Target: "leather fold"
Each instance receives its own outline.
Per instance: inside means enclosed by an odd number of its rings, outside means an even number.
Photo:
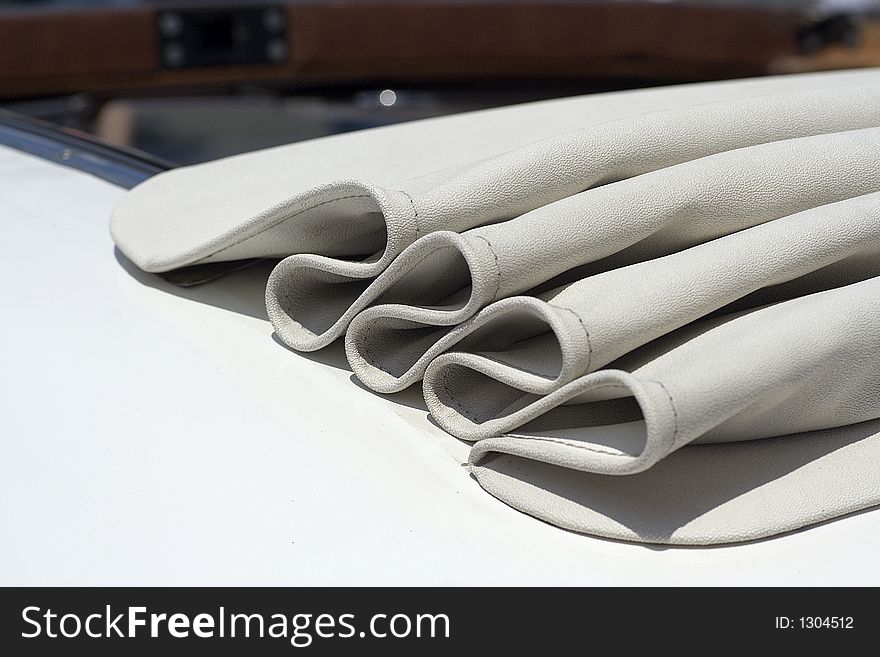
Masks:
[[[442,352],[451,351],[434,366],[434,374],[425,382],[426,396],[435,400],[443,398],[432,386],[456,387],[465,378],[480,391],[454,401],[460,414],[466,415],[470,406],[481,406],[494,397],[507,398],[511,388],[537,395],[548,394],[577,377],[599,369],[658,338],[709,315],[758,307],[880,276],[880,191],[801,212],[723,237],[671,255],[588,277],[537,297],[514,297],[497,302],[431,344],[418,361],[394,380],[400,383],[416,381]],[[364,312],[355,323],[376,326],[388,321],[382,305]],[[350,355],[354,371],[372,382],[378,378],[373,371]],[[393,355],[399,355],[407,365],[413,358],[387,336],[383,344],[394,345]],[[446,430],[460,432],[453,415]],[[361,349],[376,358],[378,352]]]
[[[741,98],[669,109],[594,126],[572,101],[556,106],[569,108],[558,116],[541,106],[499,110],[332,137],[170,171],[145,181],[124,197],[111,216],[111,233],[122,252],[143,270],[159,272],[194,264],[249,258],[312,254],[334,259],[337,268],[353,260],[369,260],[365,267],[352,266],[348,275],[355,278],[376,276],[407,244],[436,229],[458,231],[513,217],[587,188],[711,153],[766,141],[880,124],[880,84],[815,89],[772,95],[773,86],[756,84],[758,98]],[[530,123],[538,116],[544,123]]]
[[[880,470],[875,466],[880,455],[880,421],[875,421],[751,442],[691,445],[677,451],[642,473],[626,476],[593,474],[544,462],[519,454],[526,441],[513,437],[492,438],[477,443],[470,454],[470,471],[482,488],[512,508],[567,530],[616,540],[676,546],[713,546],[766,539],[868,509],[880,503]]]
[[[688,257],[705,266],[706,275],[726,275],[703,262],[701,252],[681,258],[674,253],[765,223],[766,228],[707,248],[718,268],[728,266],[734,279],[742,269],[741,291],[773,284],[773,275],[797,276],[808,264],[795,253],[803,244],[811,255],[811,229],[799,225],[801,216],[774,227],[767,224],[799,212],[828,205],[806,219],[832,239],[836,228],[844,233],[848,205],[835,210],[834,203],[880,190],[880,171],[874,161],[880,149],[880,129],[874,128],[776,142],[721,153],[584,192],[509,221],[455,235],[435,234],[462,257],[447,259],[449,266],[419,273],[420,280],[433,275],[437,281],[458,281],[461,287],[449,297],[457,301],[443,312],[398,300],[391,302],[372,292],[357,298],[357,311],[345,315],[322,337],[324,345],[347,330],[346,349],[352,369],[365,384],[381,392],[394,392],[418,381],[431,359],[471,333],[472,327],[452,328],[498,299],[527,292],[560,276],[585,278],[573,286],[540,296],[567,311],[534,311],[536,302],[523,299],[500,307],[496,316],[509,318],[516,307],[531,317],[542,312],[547,326],[549,314],[559,315],[553,322],[578,323],[568,335],[602,331],[604,319],[590,319],[587,307],[592,303],[606,304],[596,312],[612,314],[630,302],[647,307],[669,302],[690,322],[697,311],[678,302],[690,295],[728,302],[738,298],[733,290],[721,291],[691,277],[686,286],[676,278],[695,270]],[[598,367],[636,345],[616,336],[596,336],[582,356]],[[764,235],[780,244],[768,253],[781,271],[750,270],[754,255],[736,249],[761,249]],[[417,242],[406,251],[407,257],[424,258],[435,247]],[[846,248],[837,237],[823,257],[845,257]],[[293,347],[298,336],[277,322],[275,331]],[[854,216],[853,239],[868,239]],[[518,333],[522,341],[531,337],[531,321]],[[329,285],[323,294],[311,294],[307,299],[331,299]],[[652,291],[644,275],[654,277],[654,284],[666,289]],[[651,316],[654,331],[663,328],[663,321]],[[642,288],[656,299],[633,297]],[[627,267],[655,259],[642,270]],[[295,290],[309,277],[301,271]],[[375,306],[354,320],[354,315],[371,305]],[[825,213],[832,214],[832,225],[826,225]],[[856,200],[852,214],[862,212]],[[602,276],[589,283],[591,273]],[[542,349],[540,337],[532,346]],[[580,305],[568,301],[582,297]]]
[[[622,475],[644,471],[674,451],[688,444],[749,441],[864,422],[880,416],[880,277],[687,327],[631,356],[628,369],[606,369],[580,377],[544,397],[509,388],[506,396],[483,397],[479,378],[458,377],[454,383],[444,379],[444,361],[452,355],[439,356],[426,372],[425,398],[431,412],[440,425],[465,440],[480,440],[505,435],[522,438],[520,456],[587,472]],[[457,401],[468,397],[482,401],[465,409]],[[610,425],[617,430],[595,430]]]
[[[341,338],[354,376],[375,392],[395,393],[421,381],[429,421],[471,445],[467,469],[482,488],[514,508],[565,529],[621,540],[677,545],[710,545],[763,538],[880,505],[880,227],[880,70],[771,78],[587,96],[484,111],[331,137],[169,171],[134,188],[114,210],[110,228],[118,249],[144,271],[163,272],[195,264],[254,258],[280,259],[268,277],[264,302],[278,340],[297,351],[316,351]]]

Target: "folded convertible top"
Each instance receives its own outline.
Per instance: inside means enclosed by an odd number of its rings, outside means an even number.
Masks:
[[[115,209],[110,229],[121,252],[145,271],[163,272],[190,265],[258,257],[281,259],[266,282],[267,312],[278,338],[296,351],[316,351],[343,337],[351,368],[366,386],[387,394],[420,382],[434,423],[473,445],[468,466],[481,487],[516,509],[568,529],[618,539],[671,544],[704,545],[764,538],[880,504],[880,173],[880,70],[737,81],[595,95],[465,114],[325,138],[170,171],[134,188]],[[297,358],[291,351],[279,349],[278,358]]]
[[[374,188],[420,191],[455,176],[456,171],[474,163],[555,136],[642,113],[730,99],[849,86],[871,81],[880,83],[880,74],[873,71],[806,75],[704,84],[576,97],[425,120],[340,135],[249,153],[162,173],[134,188],[114,210],[110,228],[120,250],[142,270],[161,272],[197,263],[307,253],[367,258],[383,247],[382,219],[375,204],[341,197],[368,194]],[[340,235],[337,229],[354,218],[368,225],[358,229],[370,234],[370,239],[358,242],[358,233]],[[332,212],[323,203],[335,198]],[[332,221],[332,230],[325,229],[325,221]]]

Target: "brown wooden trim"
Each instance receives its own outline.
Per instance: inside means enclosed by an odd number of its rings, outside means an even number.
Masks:
[[[667,4],[485,3],[364,3],[344,0],[326,3],[287,3],[291,57],[285,65],[166,70],[160,66],[153,8],[20,11],[0,10],[0,97],[92,91],[133,92],[178,87],[219,87],[249,82],[289,85],[361,80],[382,81],[454,80],[477,77],[565,77],[574,78],[633,77],[694,80],[763,74],[776,61],[795,52],[795,33],[807,19],[798,13]]]
[[[760,68],[774,58],[792,52],[795,29],[803,22],[799,15],[750,9],[648,4],[472,4],[340,4],[291,6],[291,21],[297,28],[293,49],[298,71],[338,74],[343,68],[353,74],[434,74],[452,71],[458,74],[594,74],[597,68],[595,59],[640,62],[659,60],[693,66],[701,63]]]
[[[157,40],[153,23],[153,11],[149,9],[120,9],[109,11],[87,9],[79,11],[48,11],[44,13],[30,13],[14,12],[0,15],[0,78],[55,78],[80,75],[99,76],[105,74],[122,72],[139,73],[154,70],[158,67]]]

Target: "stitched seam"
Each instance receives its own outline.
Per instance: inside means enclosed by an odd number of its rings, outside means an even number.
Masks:
[[[528,435],[510,433],[512,434],[506,434],[512,437],[549,443],[558,444],[575,449],[598,454],[605,456],[619,458],[634,458],[628,454],[623,454],[602,450],[584,445],[566,442],[562,440],[545,437],[532,436]]]
[[[593,352],[591,342],[590,334],[581,316],[577,312],[570,308],[564,308],[576,317],[586,337],[588,350],[588,356],[587,371],[589,372],[592,366]]]
[[[367,362],[374,367],[387,374],[392,374],[388,372],[380,365],[371,352],[368,345],[369,341],[369,337],[375,327],[375,322],[371,322],[365,330],[361,340],[362,349]]]
[[[407,197],[411,204],[414,215],[415,226],[416,230],[415,232],[415,236],[421,235],[421,230],[418,210],[414,201],[413,197],[407,192],[403,190],[397,190],[401,193]]]
[[[400,378],[384,369],[373,356],[368,346],[369,340],[369,336],[375,327],[375,322],[372,322],[364,332],[361,341],[364,354],[368,363],[380,370],[398,379]],[[406,275],[414,269],[418,264],[441,250],[456,247],[444,244],[433,249],[424,255],[416,262],[400,273],[400,278],[398,278],[387,288],[381,292],[374,302],[380,297],[386,293]],[[415,307],[411,304],[402,304],[409,306]]]
[[[208,258],[210,258],[236,246],[286,222],[302,214],[331,203],[351,199],[372,197],[368,194],[357,194],[330,199],[305,208],[291,215],[279,219],[264,227],[260,230],[233,243],[200,258],[195,262],[200,262]]]
[[[504,366],[533,375],[548,381],[554,381],[558,379],[558,375],[552,379],[548,379],[547,375],[530,369],[524,366],[512,364],[500,358],[494,357],[491,358],[482,354],[481,352],[466,352],[468,353],[472,353],[486,359]]]
[[[645,379],[645,381],[658,385],[664,392],[667,396],[673,413],[674,427],[672,445],[675,445],[678,439],[679,431],[679,417],[673,397],[665,385],[659,381],[649,380]]]
[[[449,389],[448,377],[450,367],[445,367],[443,373],[443,387],[450,405],[462,415],[473,422],[479,424],[481,423],[469,413],[465,409],[451,393]],[[629,390],[626,386],[618,383],[601,384],[589,390],[592,391],[610,388]],[[587,446],[574,445],[572,446],[591,451],[598,451]],[[544,438],[528,437],[553,442],[561,442],[548,438]],[[560,443],[564,445],[569,443]],[[601,454],[606,452],[597,452]],[[507,434],[510,435],[518,435],[516,434]]]
[[[559,306],[553,306],[569,312],[575,316],[579,323],[586,337],[588,350],[588,356],[587,371],[589,371],[592,363],[592,358],[593,354],[591,344],[590,335],[588,330],[581,317],[572,309]],[[488,358],[487,355],[483,357],[503,365],[519,370],[546,380],[549,380],[546,374],[532,370],[524,366],[513,364],[501,358],[497,357]],[[558,374],[553,380],[560,379]],[[547,304],[552,306],[553,304]]]
[[[496,282],[495,289],[490,302],[496,300],[500,287],[501,277],[499,259],[497,254],[492,246],[490,241],[483,236],[477,235],[477,237],[486,243],[494,258],[496,277]]]
[[[601,450],[584,444],[572,443],[560,439],[538,436],[532,436],[521,434],[515,434],[511,433],[506,435],[530,440],[534,440],[563,445],[575,449],[587,451],[605,456],[611,456],[621,458],[634,458],[630,455],[626,454],[618,454],[608,451]],[[600,385],[590,389],[591,392],[597,390],[612,388],[626,390],[630,390],[625,386],[618,383],[609,383]]]
[[[443,387],[450,405],[451,406],[467,419],[476,424],[480,424],[480,422],[467,411],[460,404],[451,393],[449,387],[449,367],[445,367],[443,373]]]

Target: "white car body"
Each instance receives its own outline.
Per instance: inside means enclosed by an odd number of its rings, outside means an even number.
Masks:
[[[0,494],[0,585],[533,585],[878,584],[880,514],[867,512],[770,540],[713,549],[682,549],[619,543],[566,532],[513,510],[484,492],[462,466],[469,448],[430,422],[417,386],[397,395],[379,396],[353,383],[340,343],[316,354],[295,354],[273,340],[262,297],[268,268],[258,266],[194,288],[178,288],[159,277],[137,271],[115,249],[107,228],[110,210],[126,190],[91,175],[6,147],[0,147],[0,231],[3,311],[0,368]]]

